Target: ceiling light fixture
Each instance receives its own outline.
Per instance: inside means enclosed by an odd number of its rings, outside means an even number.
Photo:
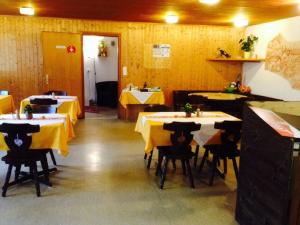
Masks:
[[[234,25],[237,27],[243,27],[248,26],[249,22],[247,18],[245,16],[241,15],[237,15],[233,20]]]
[[[207,4],[211,5],[219,3],[220,0],[198,0],[201,2],[199,3]]]
[[[34,8],[30,7],[20,7],[20,14],[25,15],[34,15]]]
[[[170,15],[167,15],[165,19],[166,23],[173,24],[178,23],[179,19],[179,17],[178,16],[173,14],[168,14]]]

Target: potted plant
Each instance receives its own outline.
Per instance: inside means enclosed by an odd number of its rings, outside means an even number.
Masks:
[[[192,105],[190,103],[186,103],[183,109],[186,114],[186,117],[191,117],[191,116],[194,111]]]
[[[254,46],[257,41],[258,41],[258,37],[251,34],[252,35],[250,35],[243,39],[240,39],[239,43],[241,46],[241,50],[244,51],[244,58],[251,58],[252,56],[252,54],[254,50]]]
[[[33,111],[31,105],[27,104],[24,109],[24,112],[26,116],[26,119],[32,119],[33,117]]]

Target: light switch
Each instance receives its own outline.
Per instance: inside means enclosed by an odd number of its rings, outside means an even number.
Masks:
[[[127,76],[128,74],[127,67],[125,66],[123,66],[123,76]]]

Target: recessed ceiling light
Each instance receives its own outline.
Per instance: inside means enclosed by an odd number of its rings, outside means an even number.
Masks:
[[[234,25],[237,27],[243,27],[248,26],[249,22],[247,18],[245,16],[241,15],[237,15],[233,20]]]
[[[165,21],[170,24],[173,24],[178,23],[179,19],[179,17],[178,16],[173,14],[170,14],[166,16]]]
[[[20,14],[25,15],[34,15],[34,8],[30,7],[20,7]]]
[[[201,3],[213,5],[213,4],[217,4],[220,0],[199,0],[200,2]]]

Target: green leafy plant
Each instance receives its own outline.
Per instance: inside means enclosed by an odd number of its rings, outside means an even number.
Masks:
[[[241,46],[241,50],[242,50],[246,52],[250,52],[254,50],[254,46],[257,41],[258,41],[258,37],[251,34],[252,35],[250,35],[243,39],[240,39],[239,43]]]
[[[31,114],[33,113],[33,109],[32,109],[31,105],[27,104],[24,108],[24,113]]]
[[[186,103],[184,107],[183,108],[184,112],[189,113],[193,113],[194,111],[194,110],[191,104],[190,103]]]

